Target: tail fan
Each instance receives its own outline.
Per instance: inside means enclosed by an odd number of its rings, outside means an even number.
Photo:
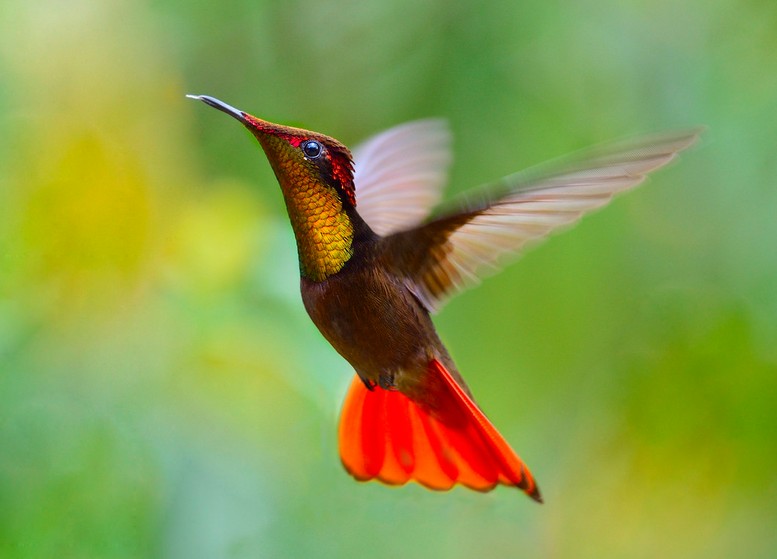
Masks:
[[[402,485],[409,481],[415,481],[433,490],[448,490],[458,483],[477,491],[489,491],[499,484],[518,487],[536,501],[543,502],[531,472],[474,402],[439,361],[431,360],[424,388],[424,401],[417,401],[398,391],[376,388],[370,392],[357,376],[352,382],[346,397],[339,424],[340,455],[345,469],[359,481],[376,479],[390,485]]]

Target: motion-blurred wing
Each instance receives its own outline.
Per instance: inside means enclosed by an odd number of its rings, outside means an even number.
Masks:
[[[417,226],[427,217],[432,207],[439,202],[451,160],[450,148],[451,136],[446,123],[441,120],[420,120],[396,126],[371,138],[353,150],[357,211],[376,233],[383,235]]]
[[[604,205],[616,194],[633,187],[643,181],[647,173],[669,163],[677,153],[693,144],[699,134],[697,130],[645,137],[634,141],[617,143],[585,153],[553,172],[516,175],[505,179],[506,187],[497,194],[431,221],[412,230],[399,232],[386,239],[387,262],[408,279],[408,285],[430,311],[438,310],[446,299],[489,272],[497,269],[501,257],[518,253],[527,242],[540,239],[559,227],[573,223],[585,213]]]

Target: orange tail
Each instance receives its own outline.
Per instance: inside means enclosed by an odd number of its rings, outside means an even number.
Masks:
[[[458,483],[479,491],[489,491],[499,484],[517,486],[538,502],[542,501],[537,485],[527,467],[441,363],[434,359],[429,366],[428,399],[419,403],[400,392],[381,389],[368,390],[357,376],[352,382],[343,407],[339,427],[339,442],[341,459],[346,470],[359,481],[376,479],[391,485],[400,485],[412,480],[434,490],[446,490]]]

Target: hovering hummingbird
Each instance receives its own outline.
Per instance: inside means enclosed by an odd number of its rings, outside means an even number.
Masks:
[[[523,246],[607,203],[615,194],[639,184],[647,173],[664,165],[696,140],[697,130],[665,134],[603,148],[546,171],[508,177],[501,186],[481,193],[480,199],[463,202],[432,218],[428,213],[439,200],[450,156],[448,131],[440,121],[428,120],[403,124],[373,137],[352,153],[342,143],[323,134],[264,121],[207,95],[189,95],[237,119],[258,139],[280,184],[298,249],[302,299],[308,314],[326,339],[355,369],[339,422],[339,449],[344,468],[359,481],[375,479],[396,486],[412,480],[434,490],[446,490],[457,484],[485,492],[500,484],[518,487],[537,502],[543,502],[531,472],[479,408],[429,318],[449,298],[498,265],[502,256],[515,255]]]

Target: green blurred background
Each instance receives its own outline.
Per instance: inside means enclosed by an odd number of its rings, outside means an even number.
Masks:
[[[777,551],[777,56],[777,4],[755,0],[525,2],[393,1],[302,2],[146,0],[5,0],[0,7],[0,558],[564,557],[601,558],[776,557]],[[311,325],[299,300],[295,249],[279,190],[258,145],[228,117],[184,98],[184,93],[208,93],[265,118],[320,130],[351,144],[393,124],[429,115],[448,118],[457,139],[449,195],[584,146],[640,132],[708,125],[703,142],[644,186],[526,255],[519,263],[448,305],[436,322],[482,406],[535,472],[546,499],[544,507],[505,487],[485,495],[457,489],[447,493],[355,483],[339,467],[335,431],[338,408],[351,372]]]

